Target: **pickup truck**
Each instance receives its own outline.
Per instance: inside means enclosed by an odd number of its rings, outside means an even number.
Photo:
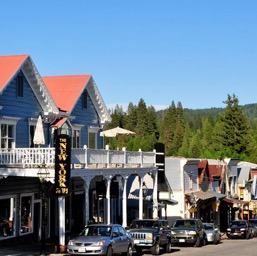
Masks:
[[[137,219],[132,222],[128,229],[128,232],[132,237],[134,241],[134,248],[137,252],[141,254],[143,249],[150,250],[152,255],[160,255],[160,248],[164,248],[166,253],[171,253],[171,231],[167,220],[163,219]]]

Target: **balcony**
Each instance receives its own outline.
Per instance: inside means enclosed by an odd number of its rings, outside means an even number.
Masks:
[[[81,168],[81,169],[90,168],[136,168],[155,167],[156,157],[156,153],[154,149],[152,152],[132,151],[121,150],[123,151],[100,149],[95,149],[83,148],[81,149],[71,149],[71,160],[72,168],[76,169]],[[36,168],[43,165],[49,168],[54,168],[55,162],[55,148],[15,148],[11,149],[0,149],[0,167],[13,168],[11,167],[22,168]]]

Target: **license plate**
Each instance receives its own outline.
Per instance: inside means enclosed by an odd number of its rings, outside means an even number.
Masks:
[[[135,245],[136,244],[139,244],[139,240],[134,240]]]
[[[86,251],[86,249],[84,248],[80,248],[79,247],[78,252],[83,253],[87,252]]]
[[[234,233],[233,235],[238,235],[238,233]]]
[[[183,243],[184,241],[185,243],[185,239],[179,239],[179,242]]]

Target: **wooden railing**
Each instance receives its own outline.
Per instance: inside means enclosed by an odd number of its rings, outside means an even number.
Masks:
[[[74,168],[109,168],[144,167],[148,167],[155,166],[156,160],[155,162],[156,155],[155,150],[151,152],[134,151],[130,151],[122,150],[122,151],[103,149],[95,149],[84,148],[80,149],[71,149],[71,163]],[[10,167],[20,166],[25,168],[32,168],[39,167],[43,165],[50,167],[53,167],[55,163],[55,148],[14,148],[12,149],[0,149],[0,165]]]

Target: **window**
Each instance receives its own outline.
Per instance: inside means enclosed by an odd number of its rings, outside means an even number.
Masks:
[[[12,148],[12,144],[14,143],[14,125],[6,124],[1,124],[1,148]]]
[[[82,109],[87,109],[87,98],[88,94],[87,91],[84,91],[82,95]]]
[[[35,125],[31,125],[29,126],[30,128],[30,135],[29,140],[30,138],[30,147],[34,147],[34,143],[33,140],[35,132],[36,125],[35,127]]]
[[[94,133],[90,132],[89,135],[89,141],[88,142],[89,148],[94,149],[96,149],[96,133]]]
[[[0,240],[4,237],[12,236],[14,235],[14,231],[13,227],[14,225],[13,221],[15,220],[15,210],[16,206],[15,205],[16,201],[14,197],[9,197],[5,198],[4,197],[0,198]]]
[[[79,148],[80,146],[80,130],[73,130],[72,137],[72,148]]]
[[[23,77],[22,75],[18,75],[17,78],[17,97],[23,97],[23,89],[24,91],[23,84]]]
[[[24,196],[22,197],[21,198],[21,218],[20,222],[21,224],[20,231],[21,233],[25,233],[32,232],[32,197],[30,196]]]

